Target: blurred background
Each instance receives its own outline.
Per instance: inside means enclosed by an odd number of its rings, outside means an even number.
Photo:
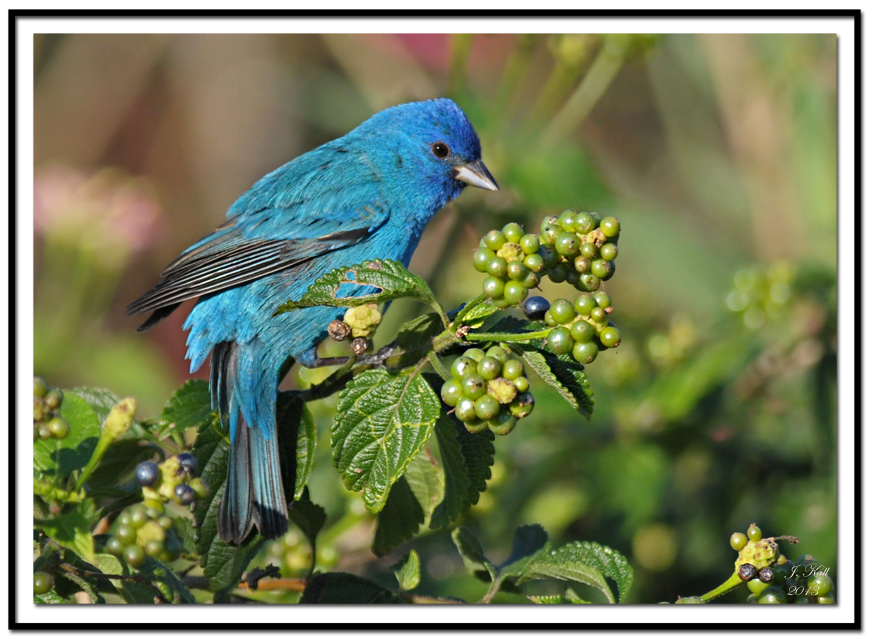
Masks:
[[[465,519],[494,560],[506,557],[517,524],[540,522],[555,542],[596,541],[625,553],[636,571],[629,602],[650,603],[704,593],[729,577],[736,556],[727,539],[756,521],[766,535],[797,535],[801,544],[784,550],[791,559],[810,552],[836,576],[836,77],[837,43],[834,35],[435,35],[38,35],[35,40],[35,372],[57,387],[98,386],[139,399],[141,417],[153,416],[188,375],[182,326],[191,301],[150,333],[133,333],[144,317],[125,318],[124,307],[156,283],[160,270],[190,244],[220,224],[227,208],[260,177],[294,157],[347,132],[373,113],[400,102],[449,95],[463,107],[481,136],[484,160],[502,188],[500,193],[466,192],[432,221],[411,264],[449,308],[479,293],[482,277],[471,266],[471,253],[482,234],[513,220],[536,232],[543,217],[572,207],[619,217],[622,226],[618,275],[607,283],[623,343],[587,368],[597,404],[589,423],[533,378],[537,411],[506,439],[499,439],[490,487]],[[388,567],[400,553],[377,560],[370,550],[374,522],[357,495],[345,492],[329,460],[328,430],[335,400],[311,404],[322,434],[310,494],[330,515],[318,546],[319,569],[357,572],[390,584]],[[424,533],[413,541],[423,564],[422,594],[480,598],[486,587],[466,574],[447,532]],[[285,578],[305,573],[309,549],[294,531],[266,548],[259,561],[280,564]],[[378,335],[384,342],[421,307],[396,302]],[[544,290],[549,299],[569,294],[555,286]],[[290,384],[315,380],[296,371]],[[496,601],[517,602],[524,598],[501,594]]]

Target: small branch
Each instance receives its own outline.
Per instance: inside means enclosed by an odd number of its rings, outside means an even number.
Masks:
[[[489,333],[470,333],[465,335],[465,340],[475,342],[526,342],[530,340],[547,338],[551,330],[549,327],[548,329],[534,332],[527,332],[519,334]]]
[[[152,582],[140,576],[134,575],[117,575],[98,572],[94,572],[82,570],[66,562],[60,561],[58,565],[61,569],[71,573],[80,577],[85,577],[97,579],[106,579],[133,582],[143,584],[152,585]]]
[[[443,380],[447,381],[451,379],[451,375],[445,368],[434,351],[430,351],[427,355],[427,359],[428,359],[433,368]]]

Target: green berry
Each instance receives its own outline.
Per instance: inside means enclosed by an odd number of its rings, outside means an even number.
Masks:
[[[34,396],[33,401],[33,418],[34,422],[42,422],[47,414],[47,409],[42,398]]]
[[[500,309],[506,309],[512,306],[511,304],[503,298],[497,299],[491,299],[492,304],[496,307]]]
[[[548,275],[551,281],[555,283],[561,283],[565,281],[568,271],[566,264],[560,264],[549,270]]]
[[[580,247],[580,243],[576,235],[572,232],[562,232],[556,239],[554,246],[557,252],[563,256],[572,259],[579,253]]]
[[[549,224],[542,228],[541,238],[546,241],[547,244],[553,245],[563,232],[562,228],[559,225],[555,224]]]
[[[734,550],[739,551],[747,544],[748,540],[746,535],[738,532],[731,535],[730,541],[730,545]]]
[[[476,370],[477,362],[471,358],[466,356],[461,356],[454,361],[451,366],[451,371],[452,375],[455,379],[459,379]]]
[[[745,582],[748,582],[756,578],[758,572],[754,565],[750,563],[741,564],[737,570],[737,574],[740,579]]]
[[[36,571],[34,574],[34,581],[33,588],[34,594],[43,594],[50,591],[53,585],[53,580],[50,574],[40,571]]]
[[[496,278],[504,278],[507,273],[507,261],[503,258],[499,256],[494,256],[488,261],[486,270],[489,275]]]
[[[119,525],[115,533],[115,536],[123,545],[127,546],[136,541],[136,531],[131,525]]]
[[[474,400],[464,397],[459,400],[456,406],[454,414],[461,422],[466,423],[478,420],[474,410]]]
[[[571,337],[575,342],[580,343],[591,341],[596,330],[587,322],[581,319],[576,321],[571,327]]]
[[[497,378],[487,382],[487,393],[501,404],[509,404],[517,397],[517,389],[514,383],[503,378]]]
[[[603,323],[606,319],[606,313],[604,309],[600,307],[596,307],[591,310],[590,314],[590,318],[594,321],[598,323]]]
[[[570,285],[576,287],[579,279],[579,274],[572,268],[568,268],[565,281]]]
[[[480,272],[487,272],[488,264],[496,255],[494,251],[486,247],[476,249],[473,255],[474,268]]]
[[[124,545],[117,537],[111,537],[106,541],[105,548],[106,552],[112,555],[119,556],[123,553]]]
[[[540,282],[540,277],[532,271],[529,271],[524,279],[519,282],[526,290],[536,287]]]
[[[583,364],[589,364],[593,362],[597,356],[598,352],[598,348],[596,344],[592,342],[583,342],[575,344],[572,351],[572,355],[575,360]]]
[[[507,435],[513,430],[517,422],[517,418],[508,411],[501,411],[489,423],[489,427],[492,432],[498,435]]]
[[[529,274],[529,270],[522,261],[513,261],[507,264],[507,276],[514,281],[522,281]]]
[[[508,353],[501,345],[495,345],[486,350],[485,355],[495,359],[501,364],[503,364],[507,361],[509,357]]]
[[[517,305],[523,302],[528,295],[528,289],[521,283],[517,281],[508,281],[504,286],[503,295],[505,301],[512,305]]]
[[[62,439],[66,438],[70,431],[70,426],[64,418],[56,417],[48,422],[47,426],[53,438]]]
[[[173,527],[174,523],[172,518],[168,516],[161,516],[157,518],[158,525],[162,528],[167,531]],[[453,382],[452,380],[447,382]]]
[[[793,597],[793,604],[797,604],[801,605],[810,604],[812,603],[808,597],[803,595]]]
[[[783,585],[795,566],[791,561],[787,561],[782,564],[776,564],[774,567],[774,583],[781,586]]]
[[[486,356],[479,361],[477,369],[477,374],[485,380],[491,380],[495,378],[500,374],[502,365],[498,360],[492,357]]]
[[[537,253],[543,260],[545,268],[552,268],[559,264],[560,260],[560,257],[551,246],[545,245],[541,245]]]
[[[502,376],[508,380],[513,380],[523,375],[524,375],[524,367],[521,361],[514,359],[512,359],[505,362],[502,369]]]
[[[48,389],[46,382],[40,377],[36,376],[33,378],[34,384],[33,395],[36,397],[42,398],[46,396]]]
[[[474,361],[479,363],[480,361],[486,354],[483,349],[477,348],[469,348],[463,352],[463,356],[471,359]]]
[[[610,238],[616,237],[620,231],[620,225],[618,220],[613,217],[604,217],[601,221],[599,226],[604,235]]]
[[[827,593],[829,594],[817,596],[815,599],[816,603],[821,604],[828,605],[836,603],[833,593]]]
[[[530,254],[525,257],[522,263],[532,272],[537,273],[544,269],[544,261],[542,257],[538,254]]]
[[[615,271],[615,267],[612,262],[601,259],[592,260],[590,272],[602,280],[606,280],[610,279]]]
[[[580,255],[590,260],[597,256],[598,250],[595,244],[591,242],[581,244],[583,245],[580,248]]]
[[[138,529],[145,525],[149,518],[144,508],[145,507],[135,507],[130,514],[130,521],[129,525],[134,529]]]
[[[462,378],[461,383],[462,392],[464,396],[474,401],[486,392],[486,385],[482,377],[475,373],[469,373]]]
[[[118,515],[117,522],[119,526],[130,526],[130,510],[124,510]]]
[[[497,251],[508,241],[503,233],[496,230],[491,230],[484,238],[484,242],[489,249]]]
[[[580,275],[579,280],[579,287],[585,291],[592,292],[600,288],[601,279],[591,272]]]
[[[573,305],[570,301],[564,299],[557,299],[552,304],[550,310],[551,315],[556,322],[561,325],[565,325],[575,318],[575,313]]]
[[[48,427],[47,423],[41,423],[38,428],[38,435],[41,440],[46,440],[52,437],[52,433]]]
[[[764,582],[757,577],[748,581],[747,584],[748,587],[751,592],[760,594],[771,585],[768,583]]]
[[[136,568],[142,565],[145,559],[145,553],[142,547],[135,545],[130,545],[125,547],[123,554],[124,560],[132,567]]]
[[[759,594],[759,604],[786,604],[786,594],[782,589],[776,586],[771,586]]]
[[[676,604],[707,604],[701,597],[697,596],[692,596],[690,597],[683,597],[677,600]]]
[[[537,236],[533,234],[526,234],[520,239],[519,244],[523,252],[528,255],[532,255],[537,253],[540,247],[540,242]]]
[[[145,552],[148,556],[157,558],[164,552],[164,548],[163,543],[157,540],[151,540],[146,543],[144,549]]]
[[[57,389],[51,389],[45,396],[45,403],[48,408],[52,410],[57,410],[61,406],[63,398],[63,394],[61,390]]]
[[[522,393],[528,391],[530,385],[529,384],[528,378],[524,376],[520,376],[512,381],[514,385],[518,392]]]
[[[564,211],[558,218],[558,224],[563,228],[568,231],[573,232],[574,228],[575,218],[576,214],[575,211],[569,209]]]
[[[749,540],[753,542],[757,542],[762,539],[763,534],[760,528],[753,523],[748,529],[747,534]]]
[[[759,596],[758,594],[751,593],[746,599],[745,603],[748,604],[758,604]]]
[[[483,290],[486,295],[493,299],[498,299],[503,296],[505,284],[501,279],[492,276],[488,276],[483,283]]]
[[[575,216],[574,223],[574,230],[579,234],[587,234],[593,230],[596,225],[596,221],[593,216],[586,212],[581,212]]]
[[[612,303],[610,296],[604,291],[599,291],[594,294],[593,298],[596,304],[601,308],[605,309],[610,307]]]
[[[609,242],[602,245],[599,250],[602,259],[607,261],[611,261],[615,260],[618,255],[618,246],[614,243]]]
[[[509,223],[502,228],[502,232],[505,237],[507,242],[519,243],[524,235],[524,230],[518,223]]]
[[[799,567],[800,572],[803,572],[808,565],[813,567],[818,565],[818,560],[813,556],[809,554],[804,554],[799,557],[796,562]]]
[[[488,428],[488,424],[486,421],[482,421],[476,418],[472,420],[464,423],[466,429],[471,433],[477,434],[486,431]]]
[[[554,353],[558,355],[569,353],[574,345],[573,340],[572,342],[570,331],[564,327],[556,327],[550,331],[547,341],[549,349]]]
[[[511,414],[519,419],[526,417],[531,414],[534,408],[535,402],[533,395],[527,391],[522,393],[521,393],[510,403],[509,408]]]
[[[581,294],[576,298],[574,305],[575,311],[580,315],[586,317],[590,316],[590,311],[597,305],[593,297],[587,294]]]
[[[474,401],[474,409],[476,416],[482,420],[487,421],[493,418],[500,411],[500,405],[498,400],[488,394],[485,394]]]
[[[442,385],[441,392],[441,397],[444,403],[450,407],[455,407],[462,396],[462,391],[459,383],[454,380],[449,380]]]
[[[587,258],[581,255],[574,258],[574,270],[579,274],[583,274],[589,272],[591,268],[591,261]]]
[[[817,596],[825,596],[833,589],[833,581],[831,577],[824,573],[818,573],[807,580],[807,588],[815,588]]]

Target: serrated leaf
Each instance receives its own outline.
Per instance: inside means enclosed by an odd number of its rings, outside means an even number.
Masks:
[[[390,492],[386,503],[377,516],[377,524],[372,549],[375,555],[381,557],[413,536],[418,530],[425,518],[425,514],[419,502],[410,488],[404,475],[395,482]]]
[[[123,574],[125,570],[119,558],[113,555],[106,553],[100,553],[96,555],[96,565],[100,571],[106,574],[119,575]]]
[[[43,594],[34,594],[34,604],[67,604],[68,602],[56,592],[53,589]]]
[[[478,434],[471,433],[460,423],[443,415],[436,425],[436,432],[445,478],[444,498],[433,513],[430,526],[433,530],[445,527],[456,521],[462,513],[478,502],[480,494],[486,489],[486,481],[491,477],[494,449],[492,442],[494,435],[488,430]]]
[[[501,337],[511,337],[528,333],[540,332],[541,328],[539,324],[508,315],[502,317],[492,325],[483,331],[488,335],[497,340]]]
[[[405,557],[392,567],[396,575],[400,589],[407,591],[412,590],[418,586],[420,582],[420,561],[419,556],[415,550],[411,550]]]
[[[424,525],[428,525],[435,507],[441,502],[444,496],[444,473],[425,448],[410,464],[406,470],[404,476],[423,510],[424,514]]]
[[[396,338],[396,345],[403,350],[408,351],[418,350],[427,346],[433,338],[442,333],[445,329],[441,318],[437,313],[432,312],[423,315],[405,323],[400,328]]]
[[[166,404],[158,420],[160,433],[163,434],[173,427],[176,431],[183,432],[190,428],[197,427],[208,418],[212,411],[211,400],[208,382],[201,380],[188,380],[176,391]]]
[[[486,295],[482,295],[470,301],[459,311],[454,321],[454,325],[468,325],[474,327],[481,325],[486,318],[499,311],[499,310]]]
[[[194,604],[195,600],[191,592],[172,571],[169,567],[157,559],[146,557],[145,561],[139,569],[139,575],[151,581],[153,585],[168,602],[178,604]]]
[[[573,581],[593,586],[602,591],[612,604],[616,601],[612,590],[605,580],[605,576],[614,580],[617,585],[620,603],[624,601],[633,581],[633,572],[626,559],[616,551],[593,542],[576,542],[554,550],[542,550],[530,560],[517,580],[517,584],[534,579],[551,578]]]
[[[318,278],[298,301],[287,301],[278,308],[276,314],[314,306],[351,307],[372,303],[381,303],[398,298],[407,297],[414,298],[438,308],[439,306],[429,286],[419,277],[409,272],[401,263],[391,260],[374,259],[357,265],[338,268]],[[340,288],[346,292],[351,286],[374,287],[381,291],[355,296],[338,296]]]
[[[224,494],[229,453],[229,440],[221,428],[217,416],[213,415],[201,424],[192,451],[201,470],[200,478],[209,487],[206,495],[198,500],[194,509],[197,533],[196,547],[204,573],[215,596],[215,601],[226,601],[231,590],[235,588],[248,565],[265,541],[259,534],[252,533],[239,545],[229,545],[219,538],[217,525],[219,501]]]
[[[87,562],[92,563],[96,561],[93,537],[90,532],[88,520],[81,509],[77,508],[70,512],[57,515],[43,521],[42,527],[46,534],[62,546],[71,550]]]
[[[71,393],[81,397],[93,410],[96,414],[102,427],[112,408],[120,402],[121,398],[109,390],[101,388],[94,388],[78,387],[68,391],[65,395]],[[118,440],[127,440],[140,441],[151,437],[139,421],[134,418],[130,428]]]
[[[60,414],[70,424],[70,432],[64,440],[51,439],[35,441],[33,457],[35,468],[42,472],[63,477],[86,466],[95,448],[101,433],[100,422],[97,415],[83,398],[68,392],[64,396]]]
[[[316,424],[309,410],[297,392],[280,392],[277,400],[276,417],[279,440],[283,485],[286,494],[292,493],[295,500],[300,498],[309,479],[314,461],[317,438]]]
[[[289,512],[289,517],[300,529],[308,539],[313,546],[317,535],[325,523],[326,519],[326,513],[324,508],[312,502],[308,498],[306,489],[302,498],[293,502]]]
[[[376,513],[384,507],[391,487],[402,475],[411,461],[422,449],[431,435],[440,410],[440,400],[425,379],[409,370],[395,375],[384,370],[368,370],[353,379],[340,394],[335,422],[332,427],[333,462],[348,489],[362,492],[364,502],[369,511]]]
[[[516,347],[520,352],[525,362],[536,372],[539,377],[552,387],[576,410],[589,419],[593,411],[594,401],[592,397],[592,391],[582,365],[572,360],[566,360],[556,356],[548,351],[530,346],[522,345]]]
[[[401,597],[371,581],[348,573],[327,573],[316,575],[310,579],[299,601],[300,604],[400,604],[405,603]]]
[[[548,534],[541,525],[534,524],[520,526],[515,531],[511,553],[507,559],[499,567],[500,575],[506,577],[517,576],[522,573],[529,560],[548,543]]]
[[[175,519],[173,526],[176,535],[182,543],[184,553],[191,555],[196,555],[197,551],[196,546],[196,531],[191,520],[179,517]]]
[[[466,527],[459,527],[452,532],[451,537],[459,552],[467,571],[484,582],[494,581],[497,576],[497,570],[485,556],[479,541]]]

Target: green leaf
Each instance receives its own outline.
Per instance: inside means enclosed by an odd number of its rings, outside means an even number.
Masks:
[[[65,604],[69,603],[52,589],[46,593],[40,594],[34,594],[34,604]]]
[[[183,545],[183,552],[189,555],[196,555],[197,551],[196,546],[196,530],[193,525],[192,521],[186,518],[179,517],[175,519],[173,526],[175,533]]]
[[[437,529],[445,527],[456,521],[462,513],[478,502],[479,496],[486,488],[486,481],[491,477],[494,449],[492,442],[494,435],[488,430],[479,434],[469,433],[462,424],[443,415],[438,421],[435,428],[445,477],[444,498],[432,514],[430,528]]]
[[[62,546],[71,550],[87,562],[94,563],[96,559],[95,555],[93,538],[90,532],[88,519],[79,507],[70,512],[57,515],[41,522],[46,534]]]
[[[338,268],[318,278],[308,289],[299,301],[287,301],[278,308],[276,314],[313,306],[352,307],[373,303],[380,303],[403,297],[415,298],[440,310],[440,306],[428,285],[419,277],[409,272],[401,263],[391,260],[374,259],[357,265]],[[356,296],[338,296],[339,291],[348,292],[350,286],[372,286],[378,288],[381,292]]]
[[[399,596],[371,581],[348,573],[327,573],[317,575],[310,579],[300,600],[299,604],[400,604],[405,603]]]
[[[310,476],[313,466],[317,440],[317,429],[314,419],[298,392],[280,392],[277,400],[276,415],[277,428],[279,433],[279,442],[283,483],[286,495],[292,493],[295,500],[300,498]]]
[[[262,537],[255,533],[251,534],[238,546],[225,543],[218,536],[217,522],[219,502],[224,493],[229,453],[229,440],[221,428],[216,413],[200,425],[192,451],[201,470],[201,479],[209,488],[208,493],[197,502],[194,512],[198,534],[196,546],[204,576],[208,578],[211,590],[215,592],[215,601],[227,601],[231,590],[235,588],[248,565],[265,541]]]
[[[122,438],[112,444],[107,452],[103,455],[98,466],[88,477],[86,483],[89,489],[89,493],[97,489],[117,487],[125,478],[132,477],[132,473],[140,462],[157,456],[161,459],[165,458],[165,451],[157,445],[139,440]]]
[[[172,603],[193,604],[195,600],[191,592],[172,571],[169,567],[157,559],[146,557],[145,561],[139,570],[139,575],[151,581],[166,600]]]
[[[474,327],[481,325],[486,318],[499,311],[499,308],[494,305],[487,295],[482,295],[467,302],[463,308],[458,313],[454,321],[454,325],[468,325]]]
[[[485,333],[494,340],[498,340],[502,337],[511,341],[511,337],[528,333],[533,333],[541,331],[542,327],[536,323],[520,319],[516,317],[508,315],[500,318],[492,325],[485,330]]]
[[[444,474],[441,469],[430,455],[427,448],[415,457],[406,470],[404,477],[407,481],[410,488],[422,508],[424,515],[424,525],[428,525],[435,507],[443,500],[445,483]]]
[[[403,324],[399,330],[396,340],[396,345],[406,351],[411,351],[421,349],[427,346],[431,341],[435,337],[442,333],[445,329],[441,318],[437,313],[432,312],[423,315]]]
[[[497,570],[485,556],[479,541],[470,531],[463,527],[459,527],[452,532],[451,537],[459,552],[467,571],[479,579],[485,582],[495,581],[497,575]]]
[[[310,501],[306,490],[302,498],[293,502],[289,512],[289,517],[300,529],[308,539],[311,544],[314,545],[316,538],[326,521],[326,512],[322,507]]]
[[[590,585],[602,591],[613,604],[615,600],[612,590],[605,580],[605,576],[615,580],[618,589],[619,601],[623,602],[633,581],[632,570],[624,556],[612,549],[593,542],[576,542],[554,550],[542,550],[530,560],[518,579],[517,584],[534,579],[550,578],[573,581]]]
[[[404,476],[395,482],[389,494],[386,503],[377,516],[377,525],[372,550],[379,557],[386,555],[389,551],[414,536],[424,521],[426,515]]]
[[[107,389],[97,388],[88,388],[78,387],[71,390],[65,394],[73,393],[81,398],[94,410],[102,426],[111,410],[122,400],[115,394]],[[138,421],[134,418],[133,422],[129,430],[121,436],[120,440],[131,440],[138,441],[152,437]]]
[[[409,554],[392,567],[395,572],[400,589],[407,591],[412,590],[418,586],[420,582],[420,560],[416,550],[411,550]]]
[[[514,348],[519,350],[525,362],[537,373],[539,377],[552,387],[576,410],[589,419],[593,411],[594,401],[592,397],[592,391],[582,365],[566,357],[559,357],[546,350],[526,345],[519,345]]]
[[[348,489],[362,492],[364,502],[369,511],[376,513],[384,507],[391,487],[402,475],[411,461],[422,449],[431,435],[440,410],[440,400],[425,379],[410,370],[395,375],[385,370],[368,370],[350,381],[339,397],[336,419],[332,427],[333,462]]]
[[[518,576],[523,573],[525,567],[530,559],[548,543],[548,533],[538,524],[520,526],[515,531],[512,550],[508,558],[499,567],[499,572],[502,577]]]
[[[166,434],[171,428],[182,433],[190,428],[197,427],[206,420],[212,412],[211,399],[208,382],[201,380],[188,380],[173,395],[166,404],[158,420],[160,435]]]
[[[34,441],[34,467],[40,471],[63,477],[86,466],[95,448],[101,433],[100,421],[94,411],[85,400],[72,393],[65,393],[61,409],[61,415],[70,424],[70,433],[62,440],[52,439]]]

